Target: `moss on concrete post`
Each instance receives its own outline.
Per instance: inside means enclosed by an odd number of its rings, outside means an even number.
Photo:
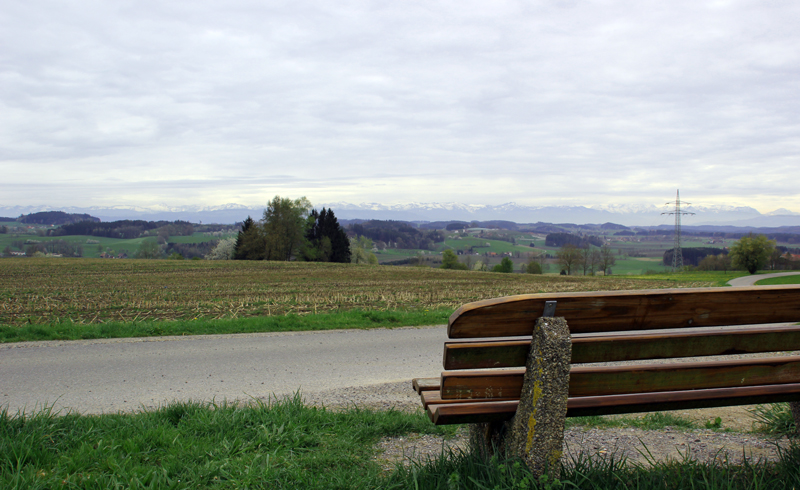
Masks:
[[[534,329],[531,349],[528,356],[519,407],[514,418],[510,421],[504,447],[507,455],[521,457],[537,477],[545,473],[553,477],[559,478],[564,436],[564,424],[566,419],[571,353],[571,339],[567,323],[564,318],[538,318]]]

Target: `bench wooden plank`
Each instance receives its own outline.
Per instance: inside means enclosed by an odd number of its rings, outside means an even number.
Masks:
[[[429,405],[434,405],[448,403],[448,404],[457,403],[465,403],[474,402],[474,399],[450,400],[443,400],[441,397],[441,392],[438,390],[430,390],[421,392],[420,396],[424,410],[427,409]],[[492,398],[485,401],[511,401],[515,398]]]
[[[599,397],[581,397],[568,399],[567,417],[661,411],[768,403],[800,400],[800,383],[791,384],[709,389],[672,392],[650,393],[646,395],[614,395]],[[512,419],[520,402],[516,401],[439,404],[430,404],[427,409],[429,417],[436,425],[485,422],[490,421],[495,422]]]
[[[572,340],[572,364],[690,357],[790,351],[800,350],[800,325],[765,325],[753,327],[711,328],[660,332],[621,332],[609,334],[584,336],[576,335]],[[449,370],[516,367],[525,365],[530,346],[530,340],[501,340],[489,341],[476,341],[444,342],[444,369]]]
[[[790,285],[731,288],[703,288],[571,293],[549,293],[513,296],[470,303],[460,307],[450,317],[448,331],[449,338],[479,338],[530,335],[536,320],[543,313],[545,301],[558,300],[555,315],[566,318],[572,333],[581,333],[655,329],[793,322],[800,322],[800,287]]]
[[[496,401],[480,403],[447,404],[443,405],[430,405],[427,410],[429,417],[434,424],[439,425],[467,423],[497,422],[511,419],[516,412],[519,402],[520,401]]]
[[[748,405],[795,401],[800,400],[800,383],[790,383],[788,384],[760,385],[741,387],[715,388],[695,390],[637,394],[629,394],[588,397],[578,397],[568,400],[568,416],[608,415],[617,414],[718,407],[723,406]]]
[[[617,366],[572,366],[570,373],[569,396],[600,396],[619,394],[672,391],[774,384],[783,383],[800,383],[800,356],[782,356],[766,358],[658,364],[633,364]],[[501,398],[520,398],[525,368],[508,369],[443,372],[441,378],[441,395],[442,399]]]
[[[570,372],[570,384],[569,391],[571,396],[600,396],[616,394],[673,391],[791,383],[800,383],[800,356],[784,356],[778,357],[718,361],[682,362],[662,364],[653,364],[642,367],[623,366],[573,367]]]
[[[412,379],[412,386],[415,391],[419,394],[424,391],[433,390],[439,390],[440,386],[440,377],[432,377],[430,378],[416,378]]]

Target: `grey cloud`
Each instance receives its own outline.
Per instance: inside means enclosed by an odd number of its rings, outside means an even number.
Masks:
[[[166,181],[183,190],[186,176],[197,176],[197,191],[182,199],[204,199],[207,182],[217,182],[214,199],[241,195],[231,174],[264,182],[273,174],[289,175],[281,190],[309,193],[312,200],[338,201],[337,191],[359,201],[442,201],[553,203],[557,201],[584,204],[662,200],[680,187],[711,200],[752,199],[755,206],[800,208],[800,198],[789,183],[798,181],[798,77],[800,69],[799,8],[794,2],[749,2],[702,4],[688,1],[654,5],[637,2],[335,2],[148,2],[67,4],[34,0],[14,3],[0,14],[0,149],[0,157],[17,185],[45,181],[55,187],[78,174],[100,199],[115,200],[120,193],[102,194],[110,178],[126,178],[137,200],[162,194]],[[10,188],[3,204],[41,203]],[[63,204],[76,204],[86,192],[61,193]]]

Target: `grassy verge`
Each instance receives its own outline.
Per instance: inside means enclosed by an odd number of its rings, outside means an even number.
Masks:
[[[689,283],[705,283],[715,287],[721,287],[728,286],[727,281],[735,278],[750,275],[745,271],[731,271],[727,272],[717,271],[686,271],[684,272],[667,272],[650,274],[638,276],[625,276],[631,278],[671,281],[676,283],[676,287],[686,287],[679,285]]]
[[[648,413],[641,417],[630,416],[622,417],[611,417],[599,416],[577,417],[567,418],[565,427],[584,426],[603,428],[633,427],[645,430],[661,430],[667,427],[673,427],[681,429],[694,429],[700,427],[695,423],[688,419],[676,416],[667,413],[656,412],[652,413]],[[706,424],[706,428],[716,428],[714,422],[710,424]]]
[[[483,461],[473,455],[461,453],[448,453],[437,459],[418,463],[408,468],[399,468],[389,480],[390,484],[398,484],[403,488],[430,489],[533,489],[552,490],[564,488],[591,489],[637,488],[642,490],[655,489],[663,490],[696,488],[709,489],[795,489],[800,487],[800,446],[795,445],[781,452],[780,459],[776,464],[762,461],[737,466],[728,463],[706,464],[687,459],[676,462],[664,462],[652,461],[647,465],[629,463],[623,459],[603,459],[589,458],[586,454],[579,455],[566,464],[559,480],[543,477],[537,481],[520,461],[495,459]]]
[[[337,412],[306,406],[297,397],[249,406],[193,402],[175,403],[149,412],[84,416],[75,414],[57,415],[46,409],[35,413],[11,415],[0,410],[0,488],[52,489],[152,488],[157,489],[211,488],[396,489],[477,489],[570,488],[607,489],[623,487],[645,489],[700,488],[798,488],[800,484],[800,446],[793,445],[782,451],[778,462],[745,463],[737,466],[723,462],[708,464],[689,461],[650,461],[647,466],[618,459],[593,459],[582,453],[567,463],[560,480],[535,480],[521,461],[495,459],[485,462],[467,453],[450,452],[385,473],[374,460],[376,442],[383,437],[414,433],[452,435],[454,429],[435,427],[421,414],[356,409]],[[650,429],[675,420],[653,419]]]
[[[756,282],[756,285],[773,285],[796,284],[800,284],[800,274],[794,275],[764,279]]]
[[[105,489],[110,488],[267,488],[340,489],[384,487],[385,481],[378,464],[372,461],[375,443],[382,437],[401,435],[411,431],[425,433],[446,433],[433,425],[423,415],[389,411],[349,410],[340,413],[304,406],[297,395],[292,399],[249,407],[240,407],[224,404],[176,403],[151,412],[92,416],[68,415],[58,416],[46,410],[34,414],[13,416],[0,411],[0,488],[48,489],[53,488]]]
[[[61,319],[45,324],[35,324],[20,326],[0,326],[0,343],[27,341],[146,337],[178,335],[198,335],[244,333],[378,328],[408,326],[421,326],[445,324],[453,309],[438,309],[415,311],[372,311],[354,310],[305,315],[290,314],[281,316],[269,316],[214,320],[210,319],[164,321],[114,322],[83,324]]]

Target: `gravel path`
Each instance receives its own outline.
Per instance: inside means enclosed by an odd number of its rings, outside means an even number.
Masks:
[[[630,462],[647,464],[649,459],[655,461],[682,460],[685,456],[701,462],[726,461],[737,464],[746,459],[751,462],[763,459],[774,461],[778,458],[779,448],[786,448],[790,441],[750,432],[755,420],[749,411],[753,406],[675,411],[670,413],[692,420],[700,427],[719,416],[722,420],[722,428],[732,430],[728,432],[704,429],[684,430],[669,428],[662,430],[645,430],[634,428],[601,429],[588,427],[574,427],[566,430],[564,450],[568,458],[580,453],[602,457],[626,458]],[[412,412],[420,409],[419,399],[408,382],[403,382],[319,393],[306,397],[307,402],[321,404],[334,409],[357,403],[361,406],[383,409],[393,408]],[[385,438],[378,443],[379,454],[376,459],[387,471],[398,463],[407,464],[413,460],[439,456],[443,448],[466,449],[467,431],[464,425],[453,439],[446,440],[439,436],[412,434],[395,438]]]

